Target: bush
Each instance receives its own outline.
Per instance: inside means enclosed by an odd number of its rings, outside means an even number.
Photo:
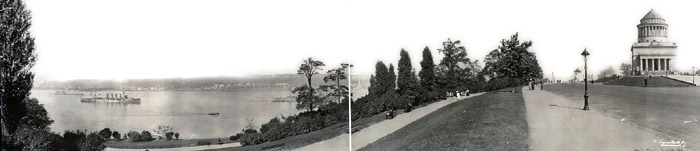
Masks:
[[[83,131],[77,130],[73,131],[65,131],[63,135],[63,139],[62,139],[60,144],[59,147],[60,148],[67,150],[73,151],[75,150],[79,150],[79,141],[84,138],[86,138],[86,134]]]
[[[104,137],[101,135],[97,133],[93,132],[94,133],[90,133],[85,139],[81,139],[79,147],[81,151],[93,151],[102,150],[106,147],[103,144],[105,141]]]
[[[176,140],[180,139],[179,138],[180,133],[179,135],[179,133],[175,133],[174,135]]]
[[[243,134],[242,133],[238,133],[229,137],[229,140],[234,141],[239,140]]]
[[[172,140],[173,138],[174,132],[166,132],[165,134],[166,140]]]
[[[127,133],[127,136],[132,140],[130,141],[137,142],[141,141],[141,134],[138,132],[135,131],[131,131]]]
[[[241,145],[245,146],[248,145],[252,145],[259,144],[263,142],[262,137],[263,136],[259,133],[246,133],[248,134],[243,134],[240,139],[240,141]]]
[[[121,138],[121,136],[119,132],[115,131],[112,132],[112,137],[117,140],[120,140]]]
[[[112,134],[111,130],[109,128],[106,128],[102,129],[100,132],[99,130],[99,135],[103,137],[104,139],[109,140],[111,138]]]
[[[140,141],[152,141],[153,139],[152,134],[148,131],[143,131],[141,132]]]

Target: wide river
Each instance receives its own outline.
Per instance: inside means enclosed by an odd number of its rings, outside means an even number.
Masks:
[[[247,119],[253,119],[258,127],[272,118],[278,116],[286,116],[299,113],[294,102],[271,102],[271,98],[289,96],[290,90],[247,90],[225,91],[126,91],[128,96],[141,98],[141,104],[80,103],[80,97],[89,97],[85,95],[55,95],[56,91],[46,90],[33,90],[31,96],[38,99],[40,103],[44,105],[51,119],[55,121],[51,126],[52,131],[61,133],[66,130],[78,130],[98,131],[104,128],[118,131],[123,134],[129,131],[139,131],[148,130],[152,132],[160,125],[172,126],[175,132],[180,133],[180,138],[225,138],[241,131],[247,123]],[[112,93],[121,93],[117,91],[98,91],[99,94]],[[87,94],[92,92],[67,91],[66,93],[83,93]],[[355,92],[355,97],[366,94],[366,89],[365,92]],[[220,116],[211,116],[206,113],[220,113]]]

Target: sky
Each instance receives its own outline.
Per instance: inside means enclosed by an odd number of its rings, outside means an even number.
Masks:
[[[676,69],[688,72],[692,66],[700,67],[700,45],[696,44],[700,39],[700,9],[695,1],[608,1],[600,0],[567,2],[561,1],[447,1],[440,0],[422,1],[377,1],[367,0],[339,1],[329,0],[307,1],[271,0],[237,1],[210,0],[204,1],[166,0],[27,0],[27,4],[32,13],[33,21],[31,32],[35,38],[38,60],[33,69],[37,80],[169,78],[173,77],[238,76],[266,74],[294,73],[305,58],[312,57],[325,63],[325,70],[339,67],[343,62],[354,64],[351,73],[372,75],[376,61],[397,64],[401,48],[408,51],[415,69],[420,70],[421,52],[425,46],[431,48],[436,64],[442,56],[437,50],[446,39],[461,40],[472,60],[482,60],[487,53],[497,48],[501,39],[505,39],[518,32],[521,40],[534,41],[530,51],[535,52],[546,77],[572,78],[574,69],[583,67],[583,59],[580,54],[585,47],[589,52],[589,74],[595,74],[608,67],[619,68],[620,63],[630,63],[630,46],[636,41],[638,21],[652,8],[663,17],[669,25],[669,39],[678,43]]]

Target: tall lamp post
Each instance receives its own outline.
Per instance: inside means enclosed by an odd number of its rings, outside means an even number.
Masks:
[[[352,110],[351,106],[352,102],[352,92],[350,68],[354,66],[352,64],[344,63],[341,64],[342,68],[343,68],[347,70],[348,88],[348,120],[348,125],[349,143],[349,150],[352,150],[352,114]]]
[[[587,77],[589,76],[584,76],[584,87],[585,85],[584,94],[584,105],[583,110],[589,110],[588,101],[588,96],[589,98],[587,91]],[[587,57],[589,54],[585,48],[581,55],[584,56],[584,75],[587,75]]]

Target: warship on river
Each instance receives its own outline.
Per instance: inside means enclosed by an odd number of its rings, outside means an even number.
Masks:
[[[122,88],[122,94],[111,94],[107,93],[105,97],[99,96],[97,96],[96,89],[94,94],[95,95],[91,97],[81,98],[81,102],[94,103],[117,103],[136,104],[140,104],[142,99],[138,98],[128,97],[128,95],[126,95],[124,90]]]

